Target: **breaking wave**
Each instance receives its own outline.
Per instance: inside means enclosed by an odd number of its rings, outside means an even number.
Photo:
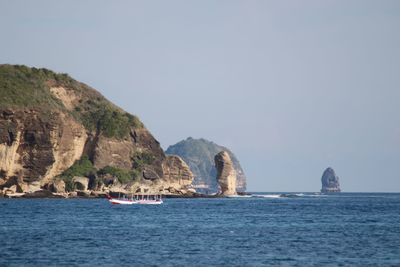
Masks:
[[[319,193],[283,193],[281,194],[251,194],[250,196],[254,198],[298,198],[315,197],[323,197],[327,196]]]
[[[252,194],[251,197],[260,198],[281,198],[281,195],[279,194]]]

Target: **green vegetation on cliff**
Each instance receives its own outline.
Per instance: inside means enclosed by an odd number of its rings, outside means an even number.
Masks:
[[[101,131],[105,136],[109,137],[113,137],[122,138],[128,135],[130,130],[130,126],[137,128],[143,127],[142,123],[139,120],[136,116],[131,115],[127,113],[122,113],[118,111],[114,110],[109,107],[94,105],[96,108],[90,109],[86,112],[83,112],[82,118],[82,122],[84,126],[88,129],[93,131],[97,129]]]
[[[143,152],[138,152],[134,154],[131,158],[134,163],[134,167],[137,169],[144,169],[142,168],[146,165],[150,165],[154,162],[155,158],[152,154],[148,152],[142,151]]]
[[[88,156],[84,155],[81,159],[76,161],[70,168],[64,171],[61,175],[63,177],[67,177],[72,178],[75,176],[83,176],[87,177],[91,175],[95,174],[96,170],[93,165],[91,161],[89,160]]]
[[[126,170],[110,166],[107,166],[97,172],[99,173],[97,174],[102,175],[109,174],[117,178],[120,183],[125,184],[133,180],[135,180],[140,176],[140,172],[137,170]]]
[[[104,98],[100,93],[86,85],[73,79],[67,74],[59,74],[44,68],[31,68],[20,65],[0,65],[0,107],[4,109],[11,108],[34,108],[46,115],[50,111],[62,111],[71,115],[79,121],[90,131],[98,131],[109,137],[124,138],[130,133],[130,127],[139,128],[143,127],[141,121],[135,116],[125,112]],[[64,87],[71,91],[80,98],[74,104],[73,110],[68,110],[60,100],[51,93],[50,87]]]
[[[120,183],[125,184],[131,181],[138,179],[140,176],[140,171],[135,169],[131,170],[127,170],[118,168],[117,167],[107,166],[99,170],[94,167],[88,156],[84,155],[81,159],[76,161],[71,167],[66,170],[59,176],[66,184],[66,188],[69,192],[74,190],[74,186],[72,182],[72,178],[76,176],[81,177],[96,177],[96,175],[104,175],[108,174],[112,176],[117,178]]]
[[[50,79],[64,81],[69,76],[66,74],[56,74],[49,70],[45,69],[29,68],[25,66],[17,65],[16,66],[10,65],[0,65],[0,104],[2,108],[12,108],[16,107],[29,108],[34,108],[38,107],[51,109],[58,108],[62,108],[62,103],[50,93],[48,86],[46,85],[46,81]]]
[[[76,161],[71,167],[66,170],[60,175],[61,179],[63,179],[66,185],[66,189],[69,191],[73,191],[73,187],[72,178],[76,176],[83,177],[95,176],[96,170],[93,165],[91,161],[89,160],[88,156],[84,155],[81,159]]]

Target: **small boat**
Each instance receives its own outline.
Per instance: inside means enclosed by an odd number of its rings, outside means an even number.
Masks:
[[[129,205],[136,204],[138,203],[135,203],[136,201],[120,199],[113,198],[109,198],[109,202],[113,204]]]
[[[132,195],[130,198],[125,196],[116,198],[114,198],[109,195],[106,196],[111,204],[130,205],[136,204],[147,205],[158,205],[163,203],[163,201],[161,195]]]

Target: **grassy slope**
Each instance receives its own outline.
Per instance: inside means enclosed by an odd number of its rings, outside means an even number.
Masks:
[[[31,68],[19,65],[0,65],[0,108],[34,108],[45,113],[51,110],[60,110],[69,113],[79,121],[90,131],[98,130],[108,137],[122,138],[128,135],[130,127],[134,127],[139,128],[144,126],[137,117],[125,112],[104,98],[100,93],[86,85],[73,79],[66,74],[59,74],[46,69]],[[73,111],[67,111],[61,101],[54,97],[48,88],[51,86],[62,86],[75,91],[76,95],[80,96],[79,103]]]

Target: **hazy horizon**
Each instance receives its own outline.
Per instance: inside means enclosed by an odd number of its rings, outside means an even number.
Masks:
[[[321,190],[321,174],[328,167],[333,167],[340,179],[343,192],[400,192],[400,118],[399,114],[400,92],[400,1],[199,1],[31,1],[0,1],[0,64],[20,64],[46,68],[69,74],[74,78],[95,88],[117,105],[138,116],[161,144],[164,149],[188,137],[203,138],[227,147],[236,154],[248,178],[248,191],[280,191],[313,192]]]

